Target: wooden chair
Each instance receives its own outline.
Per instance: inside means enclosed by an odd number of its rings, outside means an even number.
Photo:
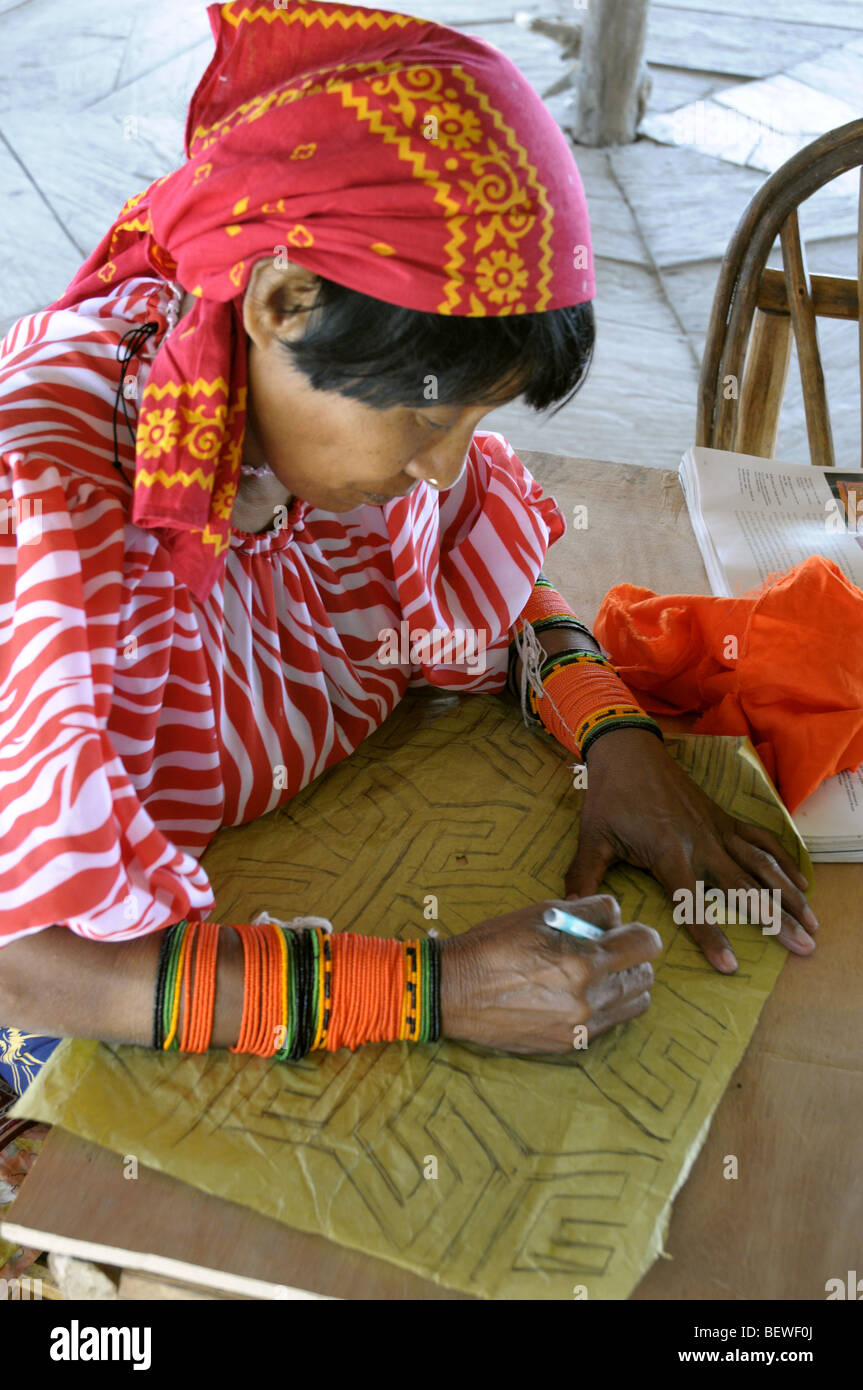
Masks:
[[[792,328],[799,362],[811,464],[834,467],[833,443],[816,329],[816,315],[858,321],[861,374],[861,437],[863,441],[863,319],[860,312],[859,284],[863,282],[863,169],[858,221],[858,280],[808,274],[797,215],[798,206],[832,179],[863,163],[863,120],[855,120],[822,136],[793,157],[769,177],[748,206],[727,249],[719,275],[700,375],[696,444],[773,458],[790,357]],[[766,268],[766,262],[778,235],[781,243],[783,270]]]

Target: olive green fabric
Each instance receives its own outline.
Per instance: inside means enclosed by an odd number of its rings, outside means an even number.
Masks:
[[[491,1298],[624,1298],[661,1251],[673,1197],[684,1182],[787,953],[754,924],[727,927],[741,967],[733,978],[709,969],[658,885],[645,873],[618,865],[605,880],[624,916],[658,927],[665,944],[648,1013],[564,1057],[530,1060],[445,1041],[432,1046],[374,1045],[352,1053],[316,1054],[292,1065],[214,1051],[201,1058],[72,1040],[61,1045],[16,1108],[291,1225],[395,1262],[450,1287]],[[336,928],[406,937],[434,929],[444,938],[509,909],[563,895],[563,875],[574,851],[582,792],[573,788],[572,756],[524,725],[508,698],[409,697],[354,754],[276,813],[218,837],[203,858],[218,897],[213,920],[244,922],[264,908],[281,919],[308,913],[329,917]],[[670,750],[707,791],[737,816],[775,830],[808,873],[808,858],[749,745],[738,738],[669,739]]]

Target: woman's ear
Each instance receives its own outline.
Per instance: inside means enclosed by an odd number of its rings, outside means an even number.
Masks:
[[[305,331],[307,316],[315,301],[319,284],[318,276],[293,263],[283,268],[277,268],[272,258],[265,258],[255,263],[243,301],[243,320],[247,334],[261,350],[266,350],[274,339],[299,339]]]

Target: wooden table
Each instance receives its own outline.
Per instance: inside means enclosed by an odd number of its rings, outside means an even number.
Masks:
[[[825,1299],[825,1281],[863,1267],[863,1180],[859,1158],[863,1133],[863,1011],[859,1004],[863,971],[863,864],[818,865],[813,903],[822,925],[818,949],[809,960],[789,956],[739,1068],[718,1108],[706,1141],[674,1206],[666,1247],[671,1259],[658,1260],[632,1295],[637,1299]],[[14,1221],[4,1228],[26,1243],[122,1265],[121,1297],[283,1297],[295,1291],[359,1299],[457,1299],[463,1297],[383,1262],[290,1229],[237,1205],[210,1197],[164,1174],[140,1168],[137,1182],[126,1181],[114,1154],[53,1129],[12,1210]],[[578,505],[582,523],[551,550],[544,570],[584,620],[592,622],[605,591],[623,580],[668,593],[710,593],[675,472],[525,452],[523,460],[572,521]],[[724,1177],[729,1155],[737,1157],[738,1178]]]

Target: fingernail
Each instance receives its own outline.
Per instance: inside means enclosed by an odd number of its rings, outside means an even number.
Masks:
[[[807,905],[802,914],[802,921],[808,929],[816,931],[819,929],[819,925],[818,920],[811,908]]]
[[[736,958],[730,949],[723,949],[720,953],[719,958],[719,962],[723,969],[729,971],[736,971],[738,964]]]

